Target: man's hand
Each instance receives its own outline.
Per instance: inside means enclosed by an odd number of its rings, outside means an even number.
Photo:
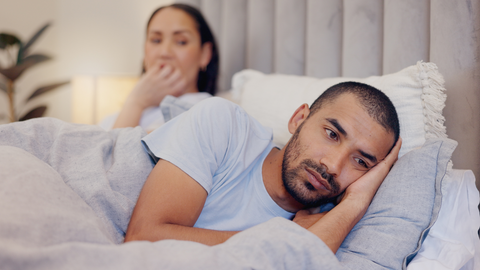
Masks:
[[[398,158],[398,154],[400,150],[402,142],[401,137],[397,142],[390,153],[381,161],[369,171],[364,175],[347,187],[344,195],[341,201],[348,199],[352,199],[364,205],[368,206],[373,198],[377,190],[383,181],[386,177],[391,168]]]
[[[368,172],[353,183],[346,189],[345,194],[338,205],[322,217],[318,219],[315,223],[308,227],[308,230],[317,235],[335,254],[338,249],[345,238],[355,225],[364,215],[377,190],[387,175],[397,158],[401,145],[401,137],[388,156]],[[301,212],[298,220],[300,225],[307,225],[316,217],[305,217],[302,215],[309,215],[305,212]]]
[[[296,213],[296,214],[293,220],[293,222],[294,222],[306,229],[307,229],[314,224],[326,214],[327,212],[312,214],[310,210],[301,210]]]

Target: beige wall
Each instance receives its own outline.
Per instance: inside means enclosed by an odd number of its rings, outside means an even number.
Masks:
[[[16,101],[21,101],[39,86],[62,80],[67,80],[76,75],[109,75],[116,74],[135,75],[139,73],[141,66],[145,25],[150,14],[156,7],[173,2],[173,0],[144,0],[140,1],[128,0],[18,0],[12,1],[0,0],[0,32],[9,32],[15,34],[24,40],[28,39],[40,27],[47,22],[53,22],[52,26],[48,29],[32,48],[32,52],[41,52],[51,56],[55,59],[32,68],[19,79],[16,87],[19,93]],[[22,111],[27,111],[36,105],[43,104],[48,104],[47,116],[56,117],[66,121],[70,121],[70,103],[71,93],[70,86],[66,86],[37,99],[28,107],[24,107]],[[8,110],[5,95],[0,94],[0,123],[8,122]],[[5,60],[0,55],[0,63]]]

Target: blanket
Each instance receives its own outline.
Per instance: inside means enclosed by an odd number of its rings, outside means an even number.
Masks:
[[[0,126],[0,264],[2,269],[210,269],[308,269],[321,267],[321,269],[342,269],[340,263],[326,245],[314,235],[288,220],[276,218],[235,235],[223,244],[212,247],[188,241],[165,240],[152,243],[144,241],[123,244],[125,232],[138,195],[153,165],[140,140],[146,134],[139,128],[129,128],[106,132],[95,126],[70,124],[54,119],[45,118]]]
[[[23,149],[48,165],[56,171],[67,186],[77,194],[102,219],[109,241],[116,244],[123,242],[123,236],[126,230],[132,211],[144,182],[153,167],[153,163],[144,151],[140,140],[146,134],[139,128],[133,128],[117,130],[107,132],[95,126],[70,124],[54,119],[39,119],[23,123],[17,123],[1,126],[0,131],[0,145],[8,145]],[[23,162],[24,169],[37,169],[27,163]]]

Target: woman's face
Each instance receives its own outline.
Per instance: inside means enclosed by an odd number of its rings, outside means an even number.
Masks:
[[[198,72],[202,67],[206,67],[210,60],[211,56],[211,44],[207,42],[202,47],[200,35],[197,29],[196,23],[193,18],[185,12],[179,9],[168,7],[161,10],[155,14],[150,23],[147,30],[147,39],[145,45],[144,67],[147,72],[153,65],[159,65],[162,67],[169,65],[175,69],[179,69],[187,81],[187,92],[198,92],[197,85]]]

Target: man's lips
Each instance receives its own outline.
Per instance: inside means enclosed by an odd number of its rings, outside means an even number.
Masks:
[[[329,183],[324,179],[323,179],[319,173],[307,167],[307,168],[304,169],[306,170],[309,182],[317,189],[331,191],[331,187]]]

